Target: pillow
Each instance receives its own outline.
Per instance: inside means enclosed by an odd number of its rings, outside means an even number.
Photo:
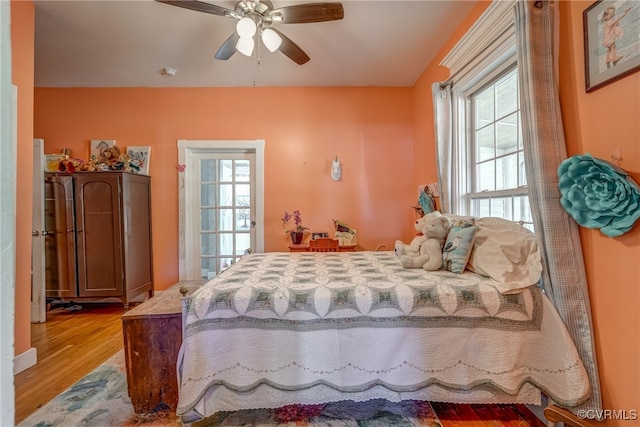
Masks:
[[[477,229],[474,219],[465,219],[452,222],[445,242],[443,248],[443,268],[452,272],[460,274],[464,271],[472,251],[474,239]]]
[[[448,217],[452,223],[458,221],[466,220],[477,219],[477,218],[473,216],[444,213],[444,214],[441,215]]]
[[[467,269],[477,273],[491,278],[498,282],[497,287],[503,293],[513,292],[538,283],[542,270],[542,264],[536,235],[517,223],[500,218],[488,217],[476,220],[477,230],[475,237],[473,250],[468,260]]]

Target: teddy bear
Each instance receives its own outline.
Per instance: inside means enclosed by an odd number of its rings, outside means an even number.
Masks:
[[[417,256],[419,253],[421,244],[427,239],[422,232],[423,225],[429,218],[441,216],[441,213],[436,210],[417,219],[414,224],[416,231],[418,232],[409,244],[406,244],[399,240],[396,240],[394,247],[395,254],[399,257],[405,255],[413,257]]]
[[[400,262],[403,267],[408,268],[422,268],[428,271],[432,271],[439,270],[442,266],[442,248],[448,234],[451,224],[449,218],[441,215],[434,212],[423,217],[416,221],[416,230],[419,226],[424,239],[420,244],[417,254],[413,255],[413,252],[406,252],[400,256]]]

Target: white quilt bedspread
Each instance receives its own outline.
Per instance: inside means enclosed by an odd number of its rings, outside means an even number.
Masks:
[[[221,411],[264,407],[272,408],[294,403],[321,403],[349,399],[358,401],[382,397],[391,400],[417,399],[477,403],[515,402],[539,403],[539,389],[562,406],[574,406],[586,400],[589,394],[588,378],[573,343],[553,306],[539,288],[531,286],[516,294],[502,295],[491,279],[469,272],[460,275],[444,271],[428,272],[421,269],[403,269],[393,252],[341,252],[335,253],[269,253],[248,255],[195,292],[190,299],[183,342],[178,362],[179,394],[178,414],[188,423]]]

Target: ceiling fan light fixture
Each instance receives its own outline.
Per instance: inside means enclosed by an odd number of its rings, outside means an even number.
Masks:
[[[281,45],[283,40],[277,32],[270,28],[262,29],[261,37],[264,44],[271,53],[275,52]]]
[[[244,17],[240,19],[236,25],[236,30],[241,39],[252,39],[256,33],[257,29],[257,26],[255,21],[249,17]]]
[[[244,38],[240,38],[236,44],[236,50],[242,54],[246,56],[251,56],[253,52],[254,46],[255,43],[253,38],[246,39]]]
[[[344,9],[341,2],[306,2],[274,8],[271,0],[236,0],[233,10],[226,7],[216,5],[209,2],[214,0],[155,0],[162,3],[219,16],[236,19],[236,31],[229,36],[216,52],[215,58],[221,60],[228,60],[236,51],[246,56],[251,56],[256,49],[256,35],[259,34],[263,44],[271,52],[279,51],[300,66],[310,61],[309,55],[287,36],[275,28],[268,28],[273,24],[302,24],[341,20],[344,18]]]

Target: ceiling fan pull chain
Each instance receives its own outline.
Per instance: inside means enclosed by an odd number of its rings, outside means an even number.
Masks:
[[[262,43],[258,42],[256,42],[255,57],[255,61],[254,61],[256,66],[253,68],[255,69],[260,65],[261,61],[261,57]]]
[[[256,77],[258,73],[258,68],[260,64],[261,60],[261,43],[257,42],[259,43],[256,43],[257,46],[255,51],[255,55],[253,69],[253,86],[256,87],[256,83],[257,79]]]

